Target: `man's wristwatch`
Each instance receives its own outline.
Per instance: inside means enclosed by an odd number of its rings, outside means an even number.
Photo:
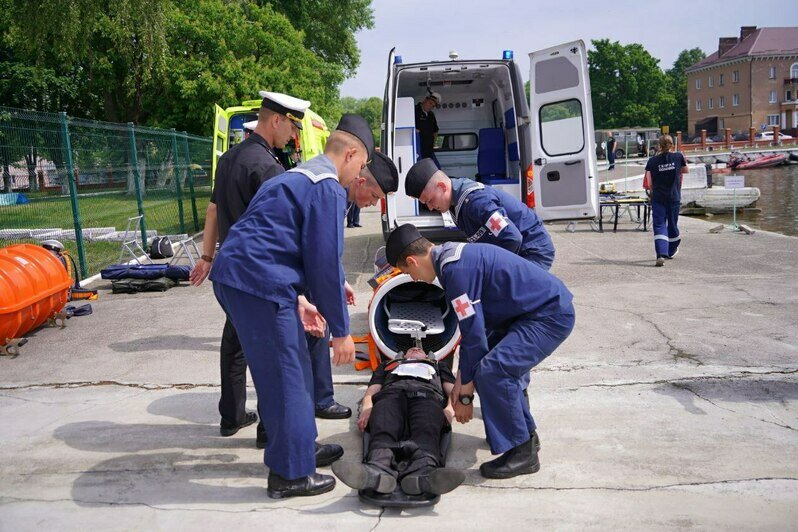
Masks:
[[[213,261],[213,257],[209,256],[210,255],[203,254],[202,256],[201,254],[201,259],[209,263],[210,265]]]
[[[474,396],[473,394],[471,395],[459,395],[458,399],[460,403],[467,406],[472,404],[473,402]]]

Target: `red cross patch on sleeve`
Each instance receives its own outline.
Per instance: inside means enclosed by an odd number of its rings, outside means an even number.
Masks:
[[[488,220],[485,225],[490,231],[496,238],[501,232],[508,224],[507,220],[506,220],[498,210],[492,214]]]
[[[476,314],[473,305],[467,293],[465,293],[458,297],[451,302],[459,322]]]

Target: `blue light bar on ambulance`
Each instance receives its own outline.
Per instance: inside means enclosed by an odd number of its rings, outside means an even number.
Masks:
[[[513,60],[513,51],[511,50],[504,50],[503,53],[503,59],[506,60]]]
[[[394,60],[394,64],[402,64],[402,56],[398,55],[395,55]]]

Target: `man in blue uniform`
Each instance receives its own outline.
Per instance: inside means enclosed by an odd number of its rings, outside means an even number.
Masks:
[[[211,276],[216,296],[238,333],[260,401],[266,405],[261,411],[267,436],[265,463],[270,468],[267,494],[273,498],[318,494],[333,490],[335,483],[334,477],[315,473],[317,465],[329,465],[344,453],[339,445],[316,445],[311,365],[311,359],[303,333],[303,322],[319,322],[319,314],[305,309],[302,319],[297,309],[297,297],[311,291],[318,311],[324,317],[332,335],[333,361],[337,366],[354,361],[354,343],[350,335],[343,267],[343,221],[346,199],[345,188],[360,174],[375,148],[368,123],[358,115],[345,115],[327,141],[324,154],[268,181],[256,193],[246,212],[232,228],[215,261]]]
[[[492,453],[502,455],[479,466],[485,478],[509,478],[538,471],[540,467],[537,451],[536,426],[523,393],[529,372],[560,345],[572,331],[575,320],[571,294],[559,279],[532,263],[497,246],[481,244],[447,243],[437,246],[422,237],[413,225],[402,225],[391,234],[386,245],[386,259],[416,281],[433,282],[437,276],[458,319],[462,337],[459,352],[459,368],[452,396],[457,421],[469,422],[473,415],[473,391],[478,391],[487,439]]]
[[[475,242],[495,244],[521,256],[547,270],[551,267],[555,253],[554,247],[550,236],[535,212],[509,193],[469,179],[450,178],[429,159],[422,159],[409,170],[405,183],[405,190],[407,195],[418,199],[430,209],[441,212],[450,211],[457,227],[465,233],[469,242]]]
[[[283,149],[301,127],[301,120],[311,102],[280,93],[261,91],[262,101],[258,120],[244,123],[246,139],[228,150],[219,160],[212,196],[207,210],[203,238],[203,254],[190,273],[190,282],[198,287],[209,274],[218,242],[223,243],[231,227],[242,215],[262,183],[285,171],[274,149]],[[231,436],[257,420],[255,412],[246,412],[246,360],[235,329],[228,318],[224,326],[220,350],[221,395],[218,406],[221,417],[220,435]],[[312,358],[315,406],[318,417],[339,419],[351,416],[351,409],[334,401],[332,376],[329,355],[329,337],[321,332],[305,335]],[[264,449],[267,438],[260,422],[257,428],[256,446]],[[354,292],[347,284],[347,294],[354,298]]]

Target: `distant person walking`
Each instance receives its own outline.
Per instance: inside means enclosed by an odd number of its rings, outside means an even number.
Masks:
[[[680,241],[680,234],[677,226],[679,214],[681,197],[681,187],[683,176],[688,170],[686,161],[682,153],[672,151],[674,147],[673,140],[670,135],[662,135],[659,139],[659,153],[647,162],[643,186],[650,193],[652,208],[652,220],[656,258],[656,266],[660,267],[664,265],[666,259],[671,259],[677,254]]]
[[[616,141],[611,133],[606,142],[606,149],[607,159],[609,163],[608,170],[614,170],[616,157],[615,154],[616,145]]]

